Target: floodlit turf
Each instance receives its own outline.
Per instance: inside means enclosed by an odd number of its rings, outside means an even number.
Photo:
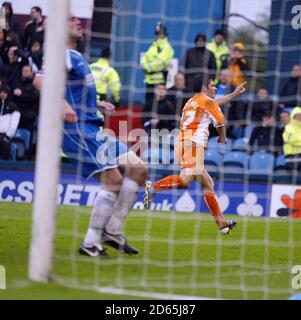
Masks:
[[[54,272],[55,283],[50,284],[36,284],[28,281],[27,271],[31,224],[31,205],[27,204],[1,202],[0,207],[0,264],[6,268],[7,276],[7,290],[0,290],[0,299],[133,299],[142,297],[125,295],[100,294],[92,288],[111,287],[135,291],[158,293],[234,299],[286,299],[295,292],[291,288],[292,275],[291,270],[292,265],[301,264],[301,221],[236,217],[239,223],[237,228],[227,236],[220,236],[209,214],[198,214],[134,211],[129,218],[125,230],[131,243],[141,251],[138,256],[123,256],[113,249],[107,249],[111,257],[103,259],[83,257],[77,253],[79,245],[89,221],[90,208],[58,207],[57,232],[55,247]]]

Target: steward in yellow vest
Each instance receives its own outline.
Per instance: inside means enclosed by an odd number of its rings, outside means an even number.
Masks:
[[[174,51],[169,42],[167,37],[168,35],[166,27],[162,23],[158,23],[155,30],[156,39],[151,45],[145,54],[141,59],[140,64],[143,69],[145,73],[145,77],[144,82],[147,85],[146,100],[150,100],[153,96],[153,90],[156,85],[161,84],[166,84],[167,76],[167,69],[170,62],[174,55]]]
[[[107,47],[102,50],[100,57],[96,62],[90,65],[93,76],[95,80],[98,100],[101,101],[105,101],[112,100],[115,105],[119,105],[118,104],[120,100],[120,96],[121,84],[119,75],[117,71],[111,66],[109,61],[111,57],[111,50]],[[110,95],[112,96],[110,100]]]

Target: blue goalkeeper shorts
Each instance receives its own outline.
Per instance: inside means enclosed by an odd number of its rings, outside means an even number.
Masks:
[[[71,164],[75,167],[76,171],[86,178],[90,178],[96,174],[104,171],[118,167],[117,159],[130,152],[127,146],[113,137],[105,136],[97,123],[77,123],[75,124],[65,123],[64,127],[63,146],[63,151],[68,158]]]

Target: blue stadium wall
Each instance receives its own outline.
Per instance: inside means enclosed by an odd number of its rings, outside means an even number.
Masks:
[[[175,51],[174,57],[181,60],[187,48],[193,46],[195,37],[197,33],[201,32],[206,34],[209,40],[216,29],[222,26],[225,13],[226,0],[126,0],[116,0],[112,26],[112,35],[113,61],[120,74],[123,85],[122,97],[132,101],[136,100],[143,101],[144,97],[144,75],[139,66],[140,53],[146,51],[154,38],[154,27],[158,21],[162,21],[167,27],[169,34],[169,39]],[[183,42],[188,42],[185,46]]]
[[[269,92],[277,96],[285,81],[289,78],[289,73],[293,65],[297,64],[301,64],[301,20],[298,21],[300,25],[298,29],[294,29],[292,25],[292,20],[297,14],[292,12],[293,6],[301,6],[301,0],[272,0],[271,14],[271,18],[269,32],[269,42],[268,65],[268,76],[267,81]]]

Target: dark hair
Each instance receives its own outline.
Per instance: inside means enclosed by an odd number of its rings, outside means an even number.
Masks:
[[[214,34],[214,36],[219,35],[223,35],[221,36],[225,37],[224,31],[221,29],[217,29]]]
[[[33,9],[38,12],[42,15],[42,9],[38,6],[34,6],[30,9],[33,10]]]
[[[157,34],[162,33],[166,36],[168,36],[167,28],[162,22],[158,22],[156,25],[155,30],[155,35],[159,35]]]
[[[100,56],[101,58],[105,58],[109,59],[111,56],[111,51],[109,47],[106,47],[102,49]]]
[[[274,117],[274,116],[270,110],[266,110],[263,115],[263,117],[266,117],[271,118],[269,117]]]
[[[12,17],[13,13],[13,9],[12,4],[11,2],[3,2],[2,7],[6,7],[9,8],[10,12],[11,13],[7,16]]]
[[[206,35],[202,33],[198,33],[195,38],[194,42],[196,43],[200,40],[198,39],[202,39],[205,43],[206,41]]]
[[[10,94],[10,90],[9,86],[5,85],[1,85],[3,86],[0,86],[0,92],[5,92],[9,95]]]
[[[30,64],[26,63],[27,64],[22,65],[22,69],[25,67],[29,67],[32,71],[32,66]]]
[[[290,112],[289,111],[284,109],[285,110],[281,110],[279,113],[279,115],[285,113],[289,115],[290,115]]]
[[[212,76],[207,73],[200,73],[194,77],[193,86],[194,92],[200,92],[202,89],[203,85],[206,86],[208,86],[211,80],[213,80]]]
[[[33,38],[30,42],[29,44],[29,48],[30,48],[36,43],[38,43],[41,47],[42,49],[42,45],[43,45],[41,41],[38,39]]]

